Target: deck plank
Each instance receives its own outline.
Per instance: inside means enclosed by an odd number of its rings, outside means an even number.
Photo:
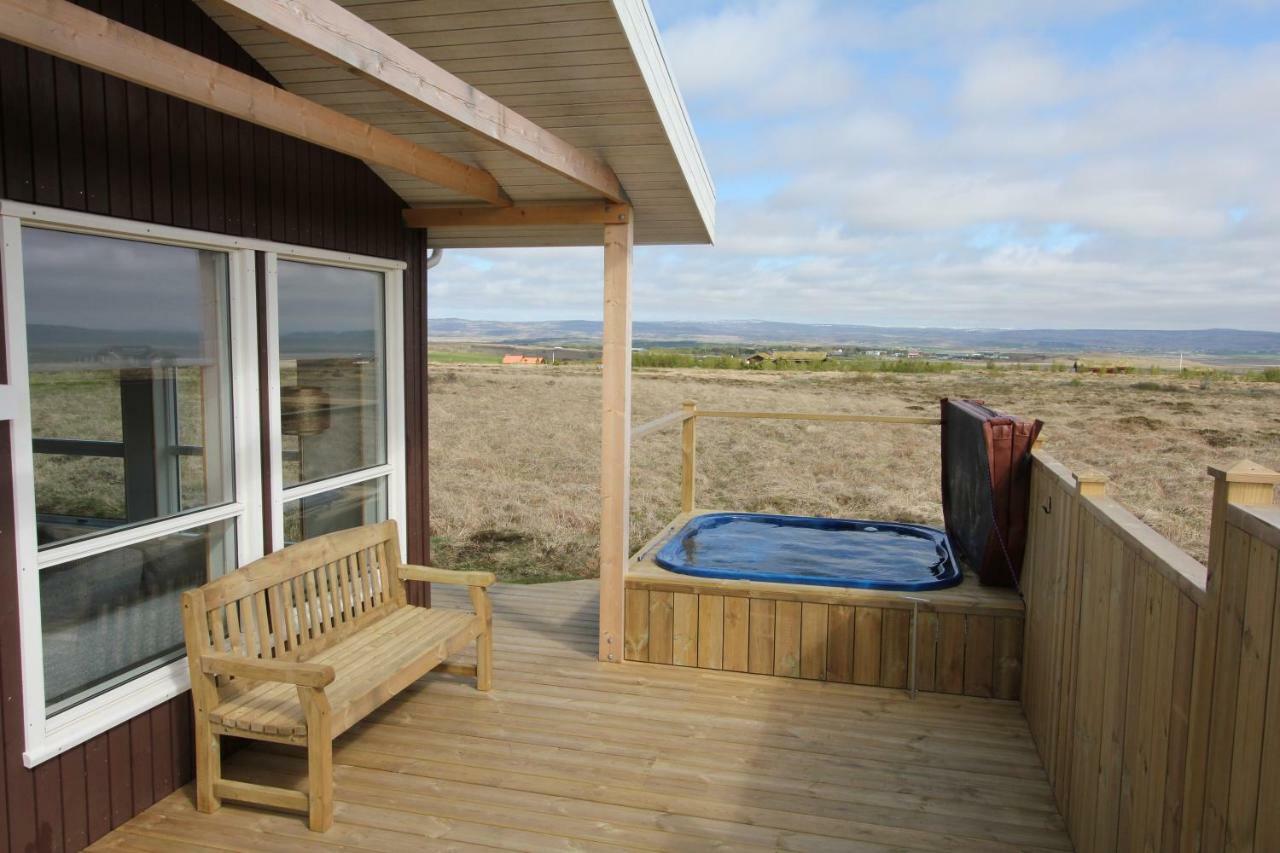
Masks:
[[[891,849],[981,851],[1071,849],[1018,705],[1008,702],[931,693],[912,701],[904,691],[641,663],[610,665],[595,661],[594,581],[494,588],[496,665],[493,692],[477,693],[466,678],[434,674],[415,684],[337,740],[335,747],[336,823],[330,834],[311,833],[299,817],[228,806],[209,816],[195,812],[188,786],[100,840],[98,850],[160,850],[198,843],[221,849],[303,850],[308,849],[573,849],[882,851]],[[228,775],[250,781],[302,786],[305,775],[302,757],[289,747],[251,747],[228,759]],[[441,606],[465,606],[464,592],[437,588],[432,597]],[[697,619],[697,603],[679,615]],[[760,614],[749,614],[754,635]]]

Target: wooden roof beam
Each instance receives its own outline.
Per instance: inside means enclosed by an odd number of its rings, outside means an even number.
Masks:
[[[388,167],[470,197],[500,206],[511,202],[490,173],[425,148],[380,129],[63,0],[0,0],[0,37],[143,86],[381,166]]]
[[[479,206],[410,208],[405,210],[403,216],[406,225],[413,228],[459,227],[558,226],[627,224],[631,219],[631,208],[627,205],[602,202],[578,203],[547,204],[489,208]]]
[[[212,0],[217,5],[309,51],[357,73],[419,107],[441,116],[618,204],[628,201],[614,170],[590,153],[579,149],[482,92],[331,0]]]

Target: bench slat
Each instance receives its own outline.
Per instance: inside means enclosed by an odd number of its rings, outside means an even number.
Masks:
[[[282,602],[280,584],[269,587],[266,593],[270,616],[270,628],[273,640],[273,656],[277,658],[283,658],[287,653],[286,639],[288,635],[288,627]]]
[[[270,631],[268,620],[265,591],[258,591],[252,595],[254,620],[256,625],[257,657],[267,658],[272,657]]]
[[[229,632],[230,652],[248,656],[247,645],[243,631],[240,625],[239,610],[239,601],[232,601],[226,605],[226,613]]]

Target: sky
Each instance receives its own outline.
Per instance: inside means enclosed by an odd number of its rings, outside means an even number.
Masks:
[[[1150,3],[1125,0],[969,0],[869,3],[811,0],[649,0],[717,189],[716,246],[637,248],[633,313],[638,320],[751,319],[884,325],[1022,328],[1235,328],[1280,330],[1280,0]],[[428,280],[431,316],[515,320],[600,318],[600,249],[449,251]]]

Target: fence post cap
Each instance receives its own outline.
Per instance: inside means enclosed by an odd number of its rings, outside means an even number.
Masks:
[[[696,401],[692,400],[686,400],[681,403],[683,409],[694,409],[696,406]]]
[[[1241,460],[1227,467],[1216,466],[1208,466],[1207,473],[1217,481],[1229,483],[1280,484],[1280,473],[1248,460]]]
[[[1073,473],[1077,492],[1083,495],[1091,497],[1099,497],[1105,495],[1108,477],[1105,473],[1094,469],[1088,469]]]

